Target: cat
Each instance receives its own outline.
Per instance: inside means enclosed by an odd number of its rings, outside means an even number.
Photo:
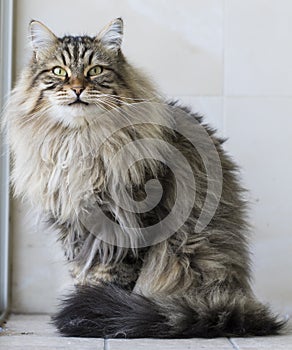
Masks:
[[[158,91],[150,79],[128,62],[121,50],[123,23],[122,18],[116,18],[95,37],[83,36],[66,36],[59,38],[41,22],[35,21],[30,22],[32,58],[22,73],[11,95],[4,122],[8,130],[13,166],[11,180],[15,194],[41,209],[45,219],[56,229],[76,282],[76,290],[64,300],[53,320],[61,335],[78,337],[173,338],[268,335],[280,333],[285,323],[255,298],[251,288],[248,243],[249,227],[246,218],[247,205],[238,178],[238,168],[223,149],[224,140],[216,135],[216,131],[204,123],[202,117],[176,101],[167,101]]]

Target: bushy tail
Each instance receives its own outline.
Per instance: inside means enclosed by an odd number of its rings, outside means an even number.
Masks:
[[[172,307],[161,304],[159,306],[149,299],[134,293],[130,293],[114,285],[107,285],[93,287],[85,286],[77,288],[76,292],[66,299],[62,310],[52,319],[61,334],[66,336],[122,338],[178,338],[201,337],[207,338],[225,336],[253,336],[278,334],[282,328],[285,322],[277,320],[270,312],[268,308],[254,300],[243,296],[234,297],[224,297],[216,301],[212,297],[212,302],[205,300],[200,300],[197,307],[184,305],[178,301]]]
[[[157,306],[149,300],[139,295],[128,292],[116,286],[107,284],[109,285],[91,287],[87,286],[78,287],[76,293],[67,298],[64,302],[64,308],[52,319],[62,335],[68,336],[91,337],[107,337],[111,338],[120,337],[128,338],[151,337],[159,337],[166,338],[169,330],[167,323],[167,319],[161,315]]]

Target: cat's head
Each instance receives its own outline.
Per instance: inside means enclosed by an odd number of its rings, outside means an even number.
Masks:
[[[31,41],[33,50],[33,56],[26,77],[26,92],[27,105],[32,99],[30,114],[40,115],[45,113],[60,122],[69,126],[79,126],[89,121],[100,111],[118,107],[122,104],[137,100],[142,94],[143,78],[139,79],[139,74],[135,75],[132,68],[126,61],[121,51],[121,46],[123,34],[123,22],[121,18],[116,18],[95,37],[83,36],[66,36],[59,38],[43,24],[37,21],[30,22]],[[149,90],[146,82],[147,87],[143,90]]]

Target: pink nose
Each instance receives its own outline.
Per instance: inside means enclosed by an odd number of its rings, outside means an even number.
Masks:
[[[78,97],[79,97],[84,90],[84,88],[82,87],[72,87],[72,89]]]

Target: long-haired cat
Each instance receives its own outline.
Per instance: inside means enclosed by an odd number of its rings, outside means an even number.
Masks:
[[[222,149],[223,140],[215,136],[215,131],[202,123],[202,118],[176,102],[167,103],[143,74],[128,63],[121,50],[123,23],[121,19],[115,19],[95,37],[83,36],[65,36],[59,39],[44,25],[36,21],[30,22],[32,57],[17,83],[7,109],[5,121],[8,128],[13,162],[12,183],[16,194],[42,210],[44,216],[57,230],[76,282],[76,291],[63,302],[62,308],[54,317],[55,324],[61,333],[68,336],[99,337],[145,337],[168,338],[265,335],[278,333],[284,324],[267,307],[256,300],[251,289],[247,239],[246,206],[242,196],[243,190],[238,182],[236,166]]]

